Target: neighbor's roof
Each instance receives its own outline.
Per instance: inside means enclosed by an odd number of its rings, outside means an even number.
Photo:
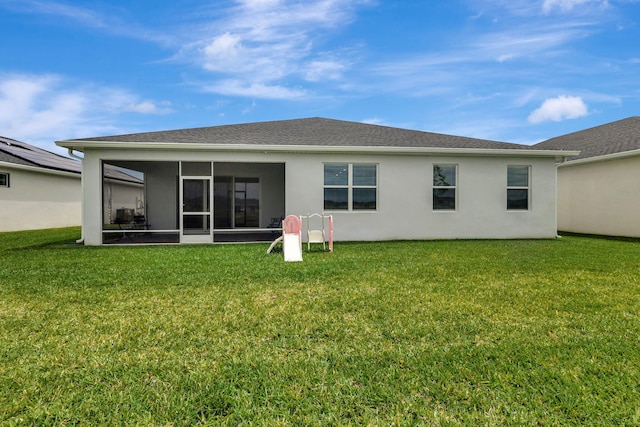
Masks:
[[[41,168],[58,172],[80,174],[82,170],[82,166],[79,161],[59,155],[37,147],[9,138],[0,136],[0,162],[10,163],[21,166]],[[105,165],[104,172],[105,177],[119,181],[125,181],[138,184],[143,182],[142,180],[129,174],[122,170],[112,165]]]
[[[0,161],[25,166],[36,167],[66,172],[70,172],[80,174],[82,167],[80,162],[16,140],[9,138],[0,136]]]
[[[537,144],[536,147],[547,149],[576,150],[582,151],[579,156],[569,159],[572,161],[596,157],[605,156],[637,150],[640,150],[640,116],[632,117],[550,139]]]
[[[142,184],[144,183],[143,179],[134,176],[121,169],[116,166],[105,163],[103,166],[103,170],[104,178],[123,182],[127,182],[135,184]]]
[[[316,148],[351,148],[361,150],[381,148],[410,148],[505,150],[525,150],[542,152],[543,148],[536,148],[531,146],[434,133],[369,124],[322,118],[299,119],[218,126],[188,129],[153,132],[79,139],[57,142],[62,146],[77,149],[94,146],[115,145],[119,143],[138,146],[169,144],[173,147],[182,145],[197,146],[231,146],[235,149],[244,148],[251,149]]]

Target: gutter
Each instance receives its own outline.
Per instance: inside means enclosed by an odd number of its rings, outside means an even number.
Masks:
[[[594,163],[606,161],[611,160],[622,159],[640,156],[640,149],[635,149],[637,150],[633,150],[591,157],[573,160],[569,160],[559,165],[559,167],[567,167],[575,165]]]
[[[79,160],[82,161],[84,160],[84,158],[73,153],[74,149],[72,148],[68,148],[68,155],[71,157]]]
[[[170,143],[144,142],[87,141],[75,140],[73,141],[57,141],[56,144],[71,151],[76,150],[81,151],[86,148],[107,149],[179,150],[192,150],[226,152],[283,153],[305,153],[309,154],[332,153],[365,154],[425,155],[429,154],[433,155],[494,156],[558,157],[573,157],[579,155],[580,151],[513,149],[459,148],[417,147],[359,146],[329,146],[277,145],[241,144]]]

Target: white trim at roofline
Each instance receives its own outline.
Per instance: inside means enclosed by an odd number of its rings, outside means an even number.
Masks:
[[[633,157],[640,156],[640,149],[614,153],[605,155],[597,156],[574,160],[568,160],[558,166],[561,167],[566,167],[575,165],[593,163],[606,161],[611,160],[627,158]]]
[[[41,167],[25,165],[10,162],[0,161],[0,167],[4,167],[29,171],[49,174],[56,175],[79,178],[81,177],[81,172],[73,172],[63,171]]]
[[[512,149],[459,148],[420,147],[342,146],[331,146],[271,145],[249,144],[218,144],[196,143],[123,142],[105,141],[89,141],[76,140],[72,141],[57,141],[56,144],[63,147],[81,151],[86,148],[119,149],[160,149],[175,150],[180,149],[210,151],[252,152],[307,153],[326,153],[393,154],[403,155],[410,154],[456,155],[509,156],[546,157],[566,158],[578,156],[580,151],[546,150]]]

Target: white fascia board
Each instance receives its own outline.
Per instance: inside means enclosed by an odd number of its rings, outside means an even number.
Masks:
[[[618,159],[630,158],[640,156],[640,149],[636,150],[633,150],[592,157],[574,160],[568,160],[565,162],[558,165],[560,167],[567,167],[584,164],[600,162]]]
[[[124,142],[102,141],[57,141],[57,145],[79,151],[89,148],[130,150],[184,150],[207,151],[276,153],[338,153],[361,154],[434,155],[487,156],[512,156],[565,158],[579,156],[579,151],[513,149],[458,148],[412,147],[330,146],[272,145],[246,144],[222,144],[190,143]]]
[[[0,161],[0,167],[9,168],[47,174],[63,176],[81,178],[81,172],[71,172],[52,169],[41,167],[25,165],[10,162]]]

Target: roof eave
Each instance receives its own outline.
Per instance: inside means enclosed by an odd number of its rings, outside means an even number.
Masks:
[[[492,148],[452,148],[430,147],[402,147],[380,146],[347,146],[299,145],[270,145],[248,144],[222,144],[180,143],[138,142],[90,141],[75,140],[71,141],[57,141],[56,144],[63,147],[83,152],[88,148],[137,150],[135,149],[152,150],[191,150],[232,152],[257,152],[266,153],[270,152],[283,153],[326,153],[387,154],[408,155],[412,154],[453,155],[515,156],[565,158],[578,156],[580,151],[550,150],[511,148],[500,149]]]
[[[600,162],[618,159],[622,159],[627,158],[640,156],[640,149],[635,149],[637,150],[632,150],[603,155],[584,158],[580,159],[572,160],[568,160],[560,165],[562,167],[566,167],[576,165],[592,163]]]

